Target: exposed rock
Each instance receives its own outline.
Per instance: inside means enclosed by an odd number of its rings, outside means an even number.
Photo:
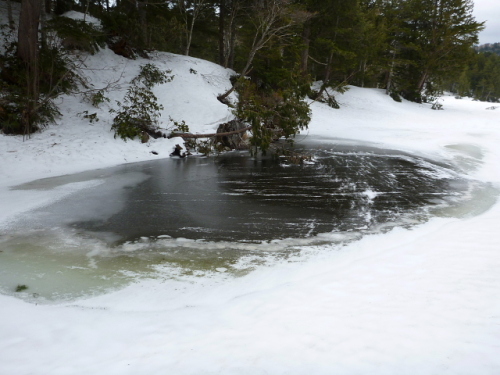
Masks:
[[[141,142],[143,143],[147,143],[149,141],[150,137],[148,133],[146,132],[142,132],[141,137]]]
[[[216,136],[216,143],[223,144],[221,145],[230,149],[243,149],[248,148],[248,137],[244,129],[248,129],[248,125],[238,120],[233,120],[218,126],[217,133],[226,133],[237,132],[229,135]]]
[[[177,144],[174,149],[174,151],[169,155],[172,157],[178,157],[183,158],[187,156],[188,155],[186,152],[182,152],[181,154],[181,150],[183,150],[182,146],[181,146],[178,144]]]

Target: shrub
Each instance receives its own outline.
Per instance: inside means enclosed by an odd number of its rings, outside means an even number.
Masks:
[[[93,25],[82,20],[76,20],[65,17],[55,17],[47,22],[47,29],[56,33],[60,40],[63,47],[69,50],[76,50],[85,51],[94,54],[99,50],[99,47],[104,47],[105,43],[105,36],[102,31]]]
[[[42,128],[55,120],[60,114],[53,100],[57,96],[62,93],[67,93],[77,87],[78,83],[84,83],[77,73],[74,65],[61,51],[56,45],[45,44],[40,48],[36,81],[37,90],[28,92],[28,87],[26,83],[33,79],[28,70],[16,54],[17,44],[13,42],[7,46],[3,54],[0,54],[0,129],[9,134],[22,134],[27,135]]]
[[[269,147],[272,142],[277,140],[282,137],[290,139],[301,130],[307,128],[310,118],[310,110],[308,105],[293,90],[265,91],[257,89],[256,85],[249,81],[245,81],[238,87],[239,99],[235,114],[238,118],[252,125],[252,137],[250,141],[255,150],[259,149],[265,152]]]
[[[115,138],[118,136],[124,140],[133,139],[144,132],[149,133],[154,133],[157,128],[158,120],[161,115],[160,112],[164,107],[157,103],[157,98],[151,90],[155,84],[170,82],[174,77],[167,75],[171,71],[162,72],[154,64],[147,64],[142,66],[139,74],[131,81],[131,85],[127,91],[123,104],[117,101],[119,111],[110,110],[111,113],[116,113],[111,129],[115,131]]]
[[[28,288],[27,286],[23,284],[24,285],[19,285],[21,284],[17,285],[16,289],[14,290],[17,292],[21,292],[27,290]]]

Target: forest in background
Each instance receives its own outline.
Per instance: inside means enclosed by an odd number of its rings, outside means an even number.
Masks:
[[[290,137],[306,126],[310,118],[309,108],[303,100],[306,96],[327,103],[333,107],[338,105],[332,92],[342,92],[348,85],[383,88],[395,100],[405,99],[417,102],[432,102],[444,89],[459,95],[494,102],[500,99],[500,55],[476,48],[478,36],[484,25],[472,16],[472,0],[148,0],[81,0],[21,0],[18,20],[11,11],[16,0],[8,0],[8,23],[1,28],[6,40],[12,40],[0,56],[0,119],[3,132],[28,135],[54,120],[59,114],[53,100],[58,94],[75,92],[84,82],[72,68],[71,51],[78,50],[93,54],[106,45],[116,53],[127,58],[147,57],[151,51],[165,51],[202,58],[235,70],[233,89],[219,96],[219,100],[233,107],[237,118],[252,126],[254,146],[265,149],[273,139],[283,136]],[[169,81],[164,72],[146,71],[137,80],[137,100],[150,101],[152,108],[143,108],[147,118],[118,120],[129,121],[125,131],[132,129],[131,138],[154,127],[154,115],[148,117],[148,111],[157,109],[148,89],[156,83]],[[72,9],[101,20],[101,26],[60,16]],[[227,99],[232,90],[239,93],[239,103],[232,103]],[[106,100],[101,91],[92,93],[91,101]],[[321,81],[313,91],[312,82]]]

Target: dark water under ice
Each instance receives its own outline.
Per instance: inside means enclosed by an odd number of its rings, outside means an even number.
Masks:
[[[54,189],[65,184],[93,182],[76,193],[22,216],[0,238],[0,291],[12,294],[17,285],[26,285],[30,288],[22,295],[34,298],[62,299],[98,292],[123,285],[139,275],[154,273],[160,266],[169,268],[169,276],[213,272],[246,272],[272,253],[273,259],[294,252],[299,245],[339,242],[400,225],[406,226],[422,222],[434,215],[452,211],[468,200],[480,184],[457,174],[451,166],[401,152],[360,146],[312,144],[297,150],[312,157],[313,161],[297,165],[291,164],[282,158],[266,157],[253,158],[246,153],[237,152],[209,158],[162,159],[31,182],[18,189]]]

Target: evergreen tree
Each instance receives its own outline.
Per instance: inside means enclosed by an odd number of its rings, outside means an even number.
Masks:
[[[403,20],[403,32],[400,38],[406,49],[401,52],[402,57],[409,62],[398,70],[400,90],[403,96],[410,100],[421,101],[424,89],[431,94],[445,80],[451,76],[460,74],[464,67],[471,58],[471,48],[478,40],[477,35],[484,25],[475,20],[472,14],[473,4],[471,0],[409,0],[404,3],[402,8]]]

